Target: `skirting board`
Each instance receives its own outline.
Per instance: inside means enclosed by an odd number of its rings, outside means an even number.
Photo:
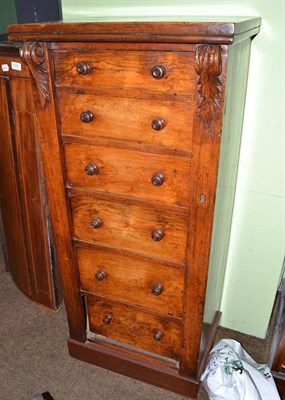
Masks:
[[[168,366],[157,363],[150,362],[145,358],[139,358],[126,351],[123,349],[108,345],[99,342],[95,343],[91,342],[82,343],[69,339],[68,342],[69,352],[71,356],[76,358],[119,373],[142,381],[189,397],[196,398],[197,396],[199,382],[189,378],[179,375],[177,370],[172,366]]]
[[[208,354],[212,346],[218,324],[221,316],[221,312],[216,312],[213,322],[207,329],[205,347],[201,357],[197,379],[193,379],[180,375],[174,365],[168,364],[158,360],[152,360],[146,356],[135,354],[131,351],[113,345],[108,343],[98,341],[94,342],[87,341],[83,343],[70,339],[68,341],[69,352],[71,356],[78,359],[113,371],[142,381],[189,397],[196,398],[199,386],[199,379],[207,361]]]

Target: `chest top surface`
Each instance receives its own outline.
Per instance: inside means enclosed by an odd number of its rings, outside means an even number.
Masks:
[[[38,23],[10,25],[8,29],[9,35],[9,39],[15,41],[19,40],[56,41],[112,41],[119,42],[123,41],[130,42],[162,42],[185,43],[201,43],[206,42],[220,44],[231,44],[242,35],[242,39],[252,36],[258,33],[261,21],[260,18],[229,18],[225,17],[215,21],[211,18],[196,17],[190,21],[149,21],[145,22],[131,21],[116,21],[104,22],[100,21],[94,22],[64,22],[60,21],[51,23]]]

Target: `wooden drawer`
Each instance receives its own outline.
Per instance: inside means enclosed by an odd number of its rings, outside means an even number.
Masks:
[[[191,148],[192,140],[193,112],[193,102],[176,102],[158,101],[139,99],[100,96],[91,94],[85,95],[81,94],[69,94],[64,91],[59,91],[59,101],[61,113],[61,130],[63,134],[82,135],[88,137],[98,137],[118,139],[181,148]],[[92,111],[93,119],[88,122],[84,122],[80,119]]]
[[[150,208],[146,205],[140,206],[126,202],[122,203],[115,200],[102,200],[86,197],[84,198],[75,196],[70,198],[73,212],[73,221],[74,237],[80,240],[102,245],[134,251],[140,253],[183,264],[185,263],[186,249],[187,217],[183,214]],[[152,234],[159,238],[160,234],[159,230],[163,230],[164,235],[160,241],[156,241],[152,240]],[[97,230],[92,226],[100,226]]]
[[[194,53],[188,52],[163,52],[143,51],[139,52],[135,51],[54,51],[54,57],[56,76],[56,81],[57,85],[62,86],[97,90],[98,87],[103,87],[107,90],[111,90],[118,87],[131,89],[135,89],[142,93],[149,91],[162,92],[169,96],[173,96],[180,92],[193,96],[195,82]],[[152,74],[153,67],[162,67],[165,69],[165,75],[160,79],[156,79]],[[77,70],[79,63],[84,63],[86,74],[80,74]]]
[[[88,295],[87,300],[87,305],[91,332],[138,347],[145,350],[173,359],[178,359],[180,344],[180,334],[181,320],[173,317],[166,317],[149,312],[142,311],[142,309],[109,300],[94,298]]]
[[[80,274],[80,278],[81,286],[84,291],[91,292],[95,294],[150,308],[157,311],[167,314],[182,317],[182,303],[184,280],[184,268],[177,267],[161,263],[156,260],[122,254],[117,252],[100,249],[77,248],[78,266]]]
[[[163,155],[141,153],[141,152],[102,147],[98,146],[74,144],[65,144],[65,152],[68,184],[71,186],[94,189],[99,192],[111,193],[184,206],[188,206],[190,183],[190,159]]]

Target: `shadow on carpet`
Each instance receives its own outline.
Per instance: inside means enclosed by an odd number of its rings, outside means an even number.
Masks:
[[[37,395],[30,400],[55,400],[51,395],[49,392],[45,392],[39,395]]]

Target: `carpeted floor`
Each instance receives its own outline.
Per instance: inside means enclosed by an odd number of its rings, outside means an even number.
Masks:
[[[0,256],[0,313],[1,317],[0,332],[0,400],[27,400],[38,394],[47,391],[57,400],[182,400],[187,398],[143,383],[73,359],[68,355],[66,341],[68,333],[65,311],[63,306],[55,313],[33,303],[20,292],[12,281],[9,273],[3,271],[3,260]],[[239,340],[251,355],[259,362],[266,362],[269,350],[270,340],[262,340],[224,329],[220,328],[216,339],[228,337]],[[202,387],[198,396],[198,400],[205,400],[209,398]]]

